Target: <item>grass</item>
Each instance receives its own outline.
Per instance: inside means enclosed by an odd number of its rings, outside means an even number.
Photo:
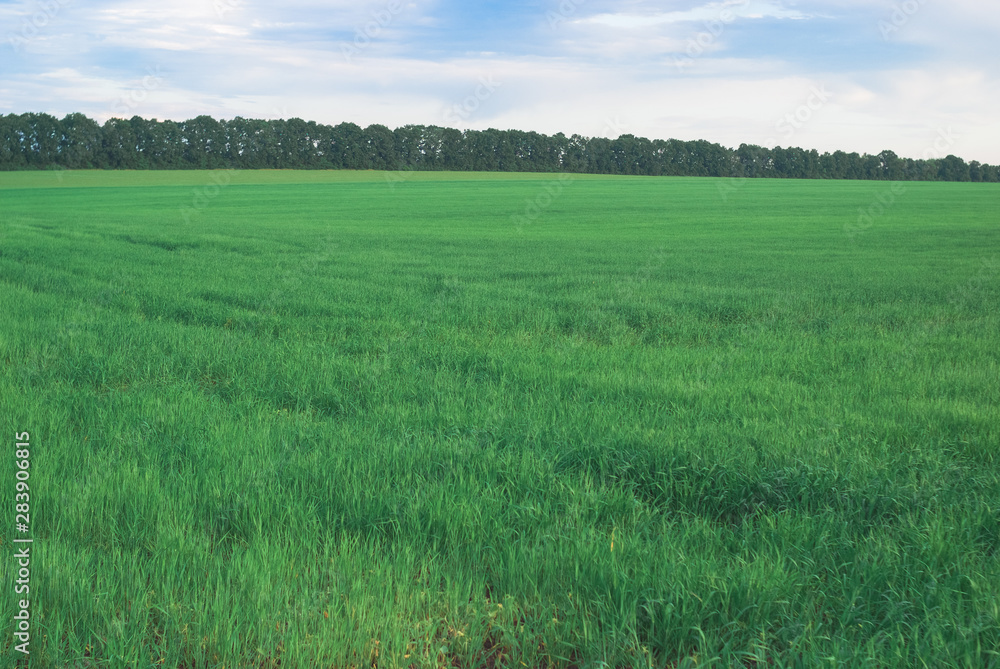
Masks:
[[[556,175],[338,172],[139,173],[63,172],[0,174],[0,423],[32,435],[32,667],[59,667],[970,667],[1000,667],[1000,210],[996,185],[913,183],[859,231],[858,219],[890,186],[873,182],[747,181],[577,176],[555,188]],[[0,649],[12,662],[14,599],[0,597]],[[0,464],[1,485],[14,485],[13,457]],[[5,588],[12,588],[13,560],[4,559]],[[12,508],[3,551],[14,535]]]

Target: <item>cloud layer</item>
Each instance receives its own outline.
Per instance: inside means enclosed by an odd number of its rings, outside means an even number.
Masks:
[[[0,113],[42,111],[60,116],[77,110],[102,121],[112,116],[186,119],[203,113],[218,117],[303,118],[328,123],[432,124],[474,128],[491,127],[613,136],[626,132],[653,138],[707,139],[731,146],[747,143],[875,153],[885,148],[910,157],[925,157],[944,132],[954,138],[946,150],[968,159],[1000,164],[1000,132],[993,113],[1000,105],[998,62],[989,55],[1000,29],[1000,9],[977,0],[876,2],[849,0],[726,0],[722,2],[559,0],[461,2],[457,0],[288,1],[279,5],[250,0],[167,0],[153,5],[131,1],[18,0],[0,3]]]

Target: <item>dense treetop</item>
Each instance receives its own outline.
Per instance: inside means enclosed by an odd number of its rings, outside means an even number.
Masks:
[[[1000,168],[952,156],[908,159],[887,150],[875,155],[760,146],[744,144],[734,150],[707,141],[653,140],[625,134],[616,139],[558,134],[552,136],[517,130],[460,130],[435,126],[409,125],[392,130],[382,125],[359,126],[350,122],[332,126],[300,120],[255,120],[240,118],[219,121],[205,115],[183,122],[114,118],[101,125],[80,113],[70,114],[60,120],[47,114],[0,115],[0,170],[47,169],[337,169],[562,172],[634,175],[803,178],[1000,182]]]

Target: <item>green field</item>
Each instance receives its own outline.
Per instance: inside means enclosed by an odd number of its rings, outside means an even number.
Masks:
[[[894,194],[889,183],[585,176],[366,172],[0,173],[0,415],[7,455],[0,466],[4,500],[0,653],[15,661],[14,433],[31,432],[31,667],[336,667],[1000,667],[1000,186],[911,182]]]

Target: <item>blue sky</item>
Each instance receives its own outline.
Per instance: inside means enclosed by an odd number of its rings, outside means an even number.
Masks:
[[[113,116],[184,119],[207,113],[216,117],[301,118],[328,123],[434,124],[465,128],[505,128],[611,136],[628,133],[655,138],[705,139],[731,146],[747,143],[868,152],[891,149],[904,156],[929,157],[954,153],[968,159],[1000,164],[1000,61],[993,55],[1000,30],[1000,6],[980,0],[743,0],[695,1],[525,0],[474,2],[451,0],[286,0],[280,4],[249,0],[163,0],[153,3],[124,0],[0,0],[0,113],[42,111],[59,116],[78,110],[101,121]]]

